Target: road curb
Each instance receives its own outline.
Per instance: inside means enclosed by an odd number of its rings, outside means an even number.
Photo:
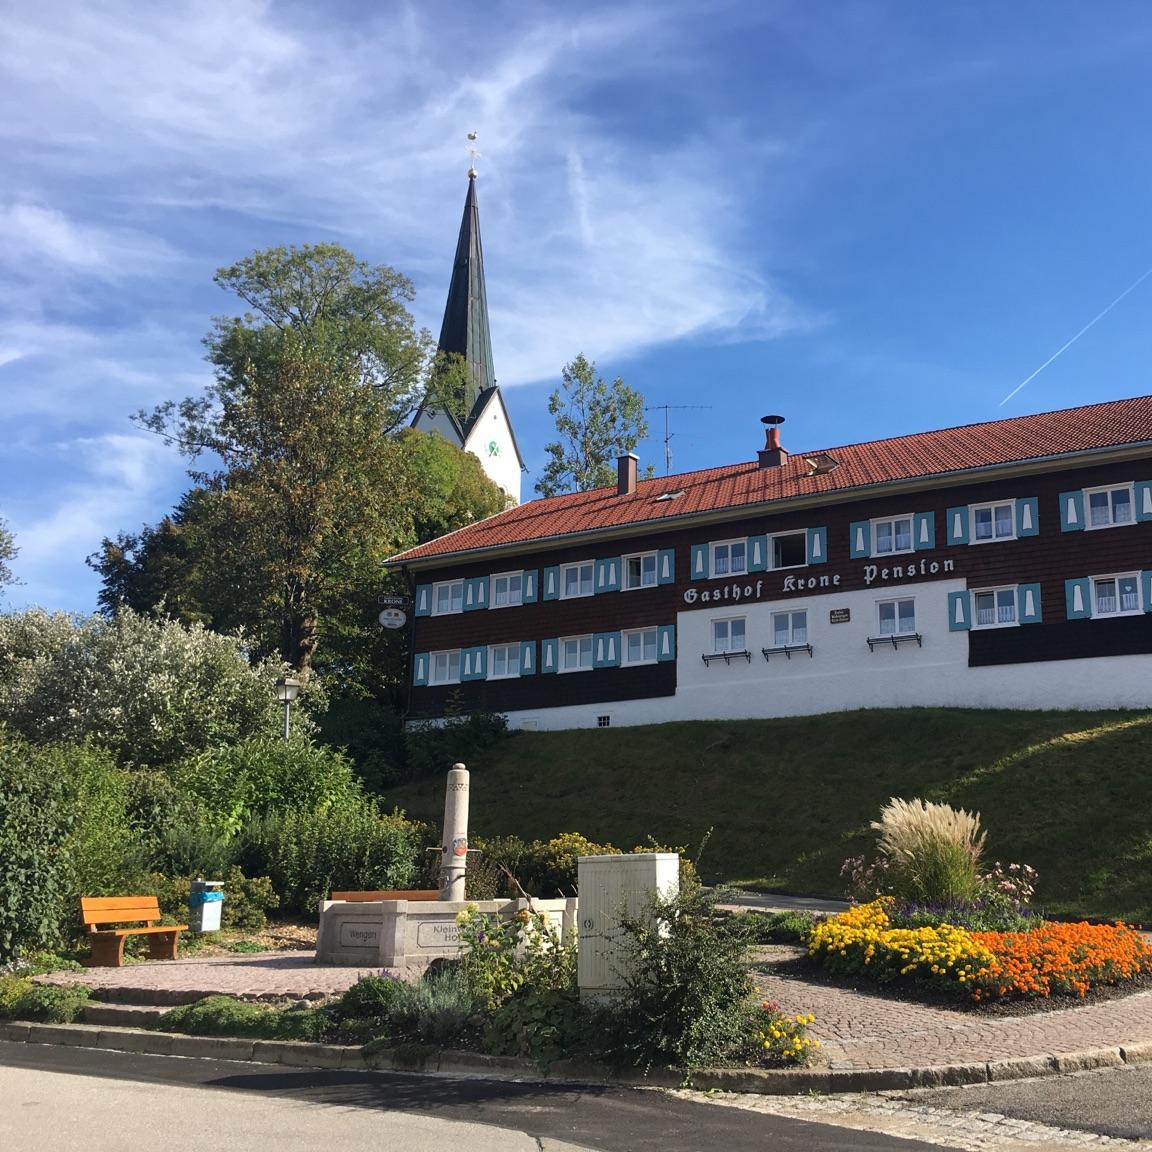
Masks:
[[[199,1036],[82,1024],[57,1025],[8,1021],[0,1024],[0,1040],[174,1056],[210,1058],[307,1068],[396,1072],[503,1081],[674,1088],[684,1086],[684,1078],[670,1070],[615,1072],[601,1065],[579,1060],[560,1060],[546,1069],[524,1060],[457,1051],[437,1051],[414,1046],[366,1051],[359,1047],[310,1043]],[[697,1090],[769,1095],[844,1094],[957,1086],[1031,1078],[1152,1062],[1152,1042],[1138,1042],[1121,1046],[961,1064],[875,1069],[808,1068],[778,1069],[737,1068],[703,1070],[691,1076],[691,1086]]]

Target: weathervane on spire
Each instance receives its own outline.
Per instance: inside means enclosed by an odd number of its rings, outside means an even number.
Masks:
[[[478,174],[475,165],[475,161],[481,154],[476,146],[477,136],[477,132],[473,131],[467,134],[468,146],[468,151],[470,158],[470,167],[468,173],[469,178],[475,178]]]

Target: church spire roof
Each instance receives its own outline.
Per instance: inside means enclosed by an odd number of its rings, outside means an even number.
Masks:
[[[466,377],[458,418],[467,425],[482,393],[495,385],[476,187],[476,170],[470,168],[468,188],[438,346],[441,351],[460,356],[465,363]]]

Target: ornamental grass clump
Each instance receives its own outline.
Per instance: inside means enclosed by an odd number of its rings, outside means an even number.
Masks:
[[[881,818],[870,825],[879,835],[878,849],[887,864],[886,873],[892,894],[905,901],[949,906],[971,902],[977,895],[980,885],[979,864],[985,841],[978,815],[943,804],[893,798],[881,809]]]

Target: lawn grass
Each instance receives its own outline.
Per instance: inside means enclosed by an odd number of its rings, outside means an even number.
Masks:
[[[842,896],[839,868],[844,858],[872,848],[869,823],[891,796],[923,798],[979,811],[988,834],[986,859],[1029,863],[1041,873],[1037,901],[1047,912],[1152,921],[1152,712],[1031,712],[954,709],[867,710],[781,720],[690,722],[631,728],[515,733],[471,765],[471,835],[546,839],[568,830],[628,849],[649,838],[695,850],[711,828],[712,834],[700,864],[704,880],[817,896]],[[387,802],[439,825],[443,811],[443,777],[390,790]]]

